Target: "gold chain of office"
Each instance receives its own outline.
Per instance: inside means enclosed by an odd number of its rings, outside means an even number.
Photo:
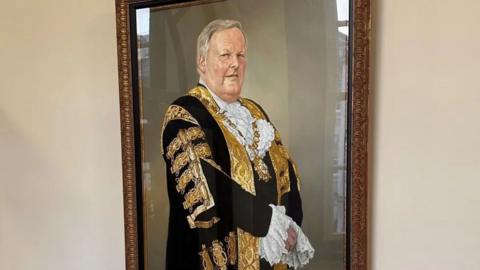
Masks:
[[[244,135],[240,131],[236,125],[223,113],[222,114],[223,118],[227,124],[237,131],[238,135],[242,137],[245,142],[245,146],[249,148],[254,154],[253,162],[255,171],[257,172],[261,180],[268,182],[271,177],[267,166],[260,156],[258,152],[258,144],[260,140],[260,134],[257,125],[256,121],[253,122],[252,126],[254,134],[253,143],[246,145],[247,141]]]

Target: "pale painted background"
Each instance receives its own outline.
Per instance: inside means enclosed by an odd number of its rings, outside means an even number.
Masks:
[[[61,1],[57,0],[2,1],[0,12],[0,58],[3,64],[0,68],[0,270],[37,269],[59,270],[68,269],[124,269],[122,193],[117,81],[116,74],[115,16],[113,0]],[[480,8],[480,2],[472,0],[416,1],[379,0],[376,4],[376,32],[372,100],[371,142],[373,147],[371,165],[371,265],[373,270],[476,270],[480,262],[479,210],[480,148],[480,78],[477,65],[480,59],[480,18],[477,13]]]
[[[143,142],[143,191],[146,270],[163,269],[165,264],[166,245],[168,228],[169,204],[166,188],[166,170],[160,143],[162,121],[168,104],[198,84],[198,75],[195,68],[196,40],[203,27],[216,18],[229,18],[241,21],[248,37],[246,77],[241,96],[251,98],[261,104],[280,133],[284,144],[298,165],[301,182],[301,192],[304,216],[302,228],[316,251],[315,256],[304,270],[319,269],[339,270],[344,268],[345,247],[344,212],[345,180],[344,144],[346,120],[346,107],[335,107],[340,100],[345,104],[345,89],[347,74],[339,74],[340,66],[346,65],[347,58],[339,58],[339,52],[346,54],[346,36],[338,33],[337,2],[344,2],[347,7],[349,1],[318,0],[314,2],[281,0],[230,0],[207,5],[201,5],[178,9],[150,11],[146,9],[138,11],[137,26],[138,32],[145,34],[140,39],[140,71],[143,106],[142,114]],[[348,19],[348,7],[345,13]]]

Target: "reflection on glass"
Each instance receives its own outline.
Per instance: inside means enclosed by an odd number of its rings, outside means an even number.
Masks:
[[[165,165],[160,154],[160,132],[165,110],[171,102],[197,84],[198,78],[195,67],[196,39],[202,28],[210,21],[217,18],[229,18],[241,21],[248,35],[248,58],[247,73],[242,95],[257,101],[265,108],[275,126],[280,130],[284,141],[298,165],[302,179],[302,195],[304,214],[303,228],[316,250],[315,259],[304,269],[344,269],[346,219],[345,218],[346,196],[346,156],[348,45],[348,13],[349,2],[345,0],[296,1],[281,0],[231,0],[212,4],[164,10],[146,8],[137,10],[137,38],[143,145],[144,223],[145,265],[147,270],[164,269],[164,261],[168,219],[168,200],[165,188]]]

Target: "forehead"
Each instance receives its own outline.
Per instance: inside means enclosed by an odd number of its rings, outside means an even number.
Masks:
[[[224,30],[213,33],[209,43],[209,47],[213,49],[220,50],[234,50],[236,51],[245,50],[245,39],[242,32],[237,28],[233,28]]]

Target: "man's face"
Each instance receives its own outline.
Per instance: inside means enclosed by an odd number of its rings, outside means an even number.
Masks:
[[[241,31],[237,27],[225,30],[214,33],[210,40],[206,57],[200,57],[198,65],[201,76],[208,86],[214,93],[225,101],[230,103],[236,101],[240,95],[243,83],[246,65],[246,54],[245,39]]]

